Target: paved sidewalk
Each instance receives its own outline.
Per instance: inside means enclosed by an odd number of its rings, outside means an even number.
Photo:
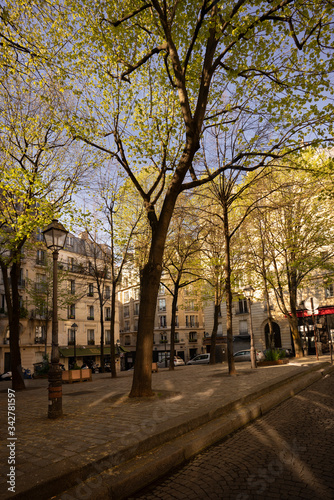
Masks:
[[[111,379],[110,374],[95,374],[92,382],[63,385],[63,417],[55,422],[47,418],[47,380],[26,380],[27,391],[16,393],[15,447],[8,434],[7,397],[8,381],[0,384],[0,427],[1,433],[0,460],[3,465],[0,478],[0,499],[14,498],[21,499],[46,500],[53,497],[66,499],[83,498],[125,498],[124,485],[135,471],[126,468],[118,469],[119,465],[146,453],[179,438],[196,452],[190,433],[209,425],[218,426],[219,418],[226,418],[242,407],[253,404],[253,408],[247,416],[241,413],[239,424],[233,415],[234,428],[245,424],[256,416],[253,403],[262,397],[262,407],[258,411],[263,412],[322,376],[320,370],[332,370],[329,364],[329,357],[323,356],[317,361],[312,357],[285,365],[270,367],[261,367],[252,371],[249,363],[239,363],[237,377],[228,377],[226,365],[177,367],[174,372],[164,369],[152,375],[155,397],[146,399],[128,398],[132,380],[132,372],[122,372],[117,379]],[[123,493],[114,493],[110,497],[92,489],[87,497],[79,489],[88,476],[107,470],[109,475],[105,482],[116,479],[109,474],[112,469],[116,469],[116,478],[123,489]],[[9,458],[15,456],[15,493],[8,490]],[[271,400],[264,400],[265,394],[271,394]],[[205,429],[203,440],[205,446],[207,433]],[[129,491],[134,492],[136,484],[132,485]],[[139,488],[147,479],[141,478]],[[71,493],[61,495],[67,489]],[[220,431],[215,430],[218,439]],[[12,442],[12,450],[7,444]],[[294,384],[295,389],[288,389]]]

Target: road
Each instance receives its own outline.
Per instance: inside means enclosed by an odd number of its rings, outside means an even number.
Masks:
[[[203,499],[218,500],[238,500],[277,499],[281,500],[308,499],[334,500],[334,374],[314,384],[294,397],[278,406],[265,416],[236,433],[229,438],[205,451],[173,474],[164,478],[131,498],[145,500],[199,500]]]

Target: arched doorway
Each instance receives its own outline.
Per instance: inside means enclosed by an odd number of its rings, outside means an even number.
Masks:
[[[272,323],[274,334],[274,347],[277,348],[281,348],[282,346],[281,338],[280,329],[279,325],[275,322]],[[266,349],[270,349],[269,330],[269,324],[268,322],[265,326],[265,337]]]

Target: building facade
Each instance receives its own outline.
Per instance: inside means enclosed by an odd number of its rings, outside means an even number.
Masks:
[[[59,252],[58,267],[58,304],[59,330],[58,334],[60,357],[60,361],[67,369],[74,361],[74,353],[78,365],[96,363],[101,365],[101,310],[97,282],[99,280],[102,297],[102,317],[104,325],[104,354],[107,362],[110,355],[111,282],[108,268],[102,255],[93,251],[92,243],[87,240],[87,236],[83,234],[80,238],[68,234],[65,248]],[[35,364],[42,362],[45,356],[51,355],[52,307],[52,255],[47,251],[43,241],[43,237],[40,233],[36,235],[37,243],[36,249],[24,251],[21,268],[20,293],[21,306],[20,313],[20,344],[22,367],[34,370]],[[9,330],[6,302],[2,276],[0,272],[0,373],[10,370]],[[116,321],[115,331],[118,340],[118,321]]]
[[[176,319],[175,344],[175,355],[179,356],[186,362],[198,354],[205,352],[203,345],[203,340],[205,336],[205,328],[204,317],[200,302],[191,290],[184,289],[180,292]],[[120,343],[128,352],[123,355],[123,369],[129,369],[134,365],[137,339],[140,297],[140,291],[138,280],[125,278],[124,286],[119,292],[119,311]],[[172,296],[162,284],[159,290],[156,309],[152,356],[153,362],[161,361],[170,351],[172,304]]]

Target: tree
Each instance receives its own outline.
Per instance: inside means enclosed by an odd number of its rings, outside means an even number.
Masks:
[[[202,274],[200,253],[203,242],[203,238],[201,234],[203,230],[197,220],[195,219],[191,209],[187,211],[185,204],[185,197],[183,197],[183,204],[179,198],[179,205],[176,209],[169,229],[169,233],[167,237],[167,242],[164,254],[163,265],[164,270],[161,282],[173,297],[172,304],[171,329],[170,352],[170,359],[169,370],[174,370],[175,334],[177,305],[180,290],[200,280]]]
[[[2,133],[0,139],[0,239],[1,243],[0,264],[3,277],[9,322],[13,389],[19,390],[24,388],[21,366],[21,359],[19,345],[19,293],[18,284],[20,273],[21,254],[24,247],[28,249],[34,243],[29,239],[33,233],[47,224],[69,201],[84,170],[82,162],[83,154],[70,149],[71,139],[66,138],[63,132],[50,124],[50,109],[41,97],[33,89],[23,86],[21,81],[14,78],[6,79],[6,85],[0,85],[0,94],[3,107],[1,117]],[[43,90],[52,94],[55,102],[58,97],[57,88],[48,87]]]
[[[66,126],[73,136],[107,153],[117,160],[141,196],[151,228],[150,254],[141,274],[141,298],[136,361],[131,397],[151,395],[151,367],[155,306],[161,277],[163,253],[169,226],[178,196],[183,191],[203,184],[230,167],[249,170],[266,165],[268,161],[300,147],[300,139],[306,137],[331,137],[332,105],[320,101],[332,93],[330,78],[333,69],[331,27],[333,16],[333,5],[325,0],[307,3],[291,0],[258,1],[256,5],[248,1],[197,0],[193,2],[124,0],[111,3],[69,0],[64,7],[62,2],[40,5],[37,19],[41,30],[47,27],[48,39],[62,38],[62,50],[52,52],[52,62],[57,68],[56,77],[80,96],[82,109],[78,106],[75,118],[69,116]],[[222,166],[207,176],[196,170],[194,160],[200,148],[200,140],[206,130],[218,122],[228,129],[233,126],[236,116],[245,118],[249,125],[247,131],[241,129]],[[155,175],[147,189],[138,181],[137,174],[141,169],[154,166]]]
[[[220,306],[223,296],[225,296],[226,306],[227,352],[229,375],[236,375],[233,354],[232,308],[233,289],[232,276],[233,272],[232,267],[233,243],[245,221],[262,197],[260,193],[255,201],[249,197],[249,191],[252,186],[257,183],[270,172],[269,168],[257,171],[246,176],[238,169],[231,167],[228,171],[222,172],[205,187],[198,191],[198,196],[204,200],[201,204],[204,219],[208,228],[207,247],[207,253],[210,257],[209,264],[211,270],[209,283],[214,290],[214,324],[211,339],[211,348],[213,352],[210,357],[210,363],[215,364],[215,350]],[[211,163],[220,168],[224,160],[228,146],[228,138],[233,138],[233,133],[226,134],[217,128],[210,133],[213,143],[207,153],[204,147],[203,161],[208,175],[212,169]]]
[[[312,164],[312,168],[316,168],[317,157],[307,152],[300,157],[291,158],[291,166],[295,166],[294,170],[282,170],[266,177],[257,187],[263,193],[270,192],[265,203],[254,212],[247,229],[249,249],[249,257],[252,263],[252,268],[258,272],[274,292],[280,310],[288,319],[293,339],[296,357],[303,357],[303,350],[298,328],[297,307],[298,309],[297,294],[298,290],[303,285],[316,269],[324,269],[328,267],[328,261],[333,256],[332,246],[334,234],[332,228],[331,216],[321,199],[320,195],[324,188],[321,184],[315,185],[313,176],[306,170],[297,170],[296,167],[303,167],[307,161]],[[265,274],[262,267],[266,269]]]
[[[105,272],[103,275],[98,268],[96,258],[92,263],[92,274],[95,278],[101,311],[106,300],[111,300],[110,330],[111,378],[117,377],[115,361],[115,328],[117,288],[120,284],[124,267],[134,257],[136,240],[141,256],[143,253],[141,233],[146,230],[142,226],[142,208],[138,201],[131,185],[123,180],[113,169],[113,165],[106,164],[100,171],[96,185],[91,187],[95,207],[91,210],[99,214],[98,218],[94,217],[94,221],[84,227],[94,246],[93,256],[99,254],[103,260]],[[111,286],[111,296],[107,297],[104,290],[104,281],[107,276]],[[101,315],[101,357],[103,354],[103,319]]]

